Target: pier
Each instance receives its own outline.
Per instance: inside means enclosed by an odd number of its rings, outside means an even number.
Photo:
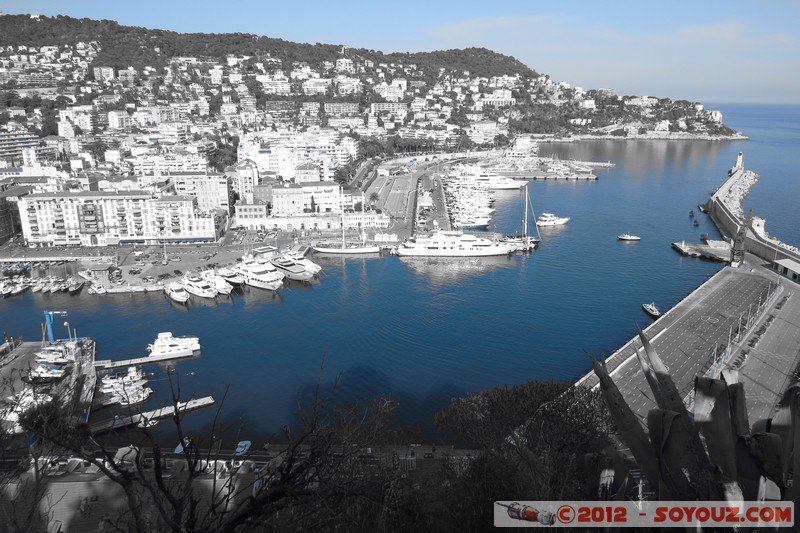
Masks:
[[[687,406],[692,406],[695,375],[718,377],[722,372],[744,383],[750,423],[773,416],[783,393],[793,381],[792,375],[800,363],[800,286],[793,271],[779,268],[785,263],[800,264],[800,250],[768,236],[764,230],[764,220],[743,213],[742,202],[759,177],[743,168],[743,157],[740,153],[724,184],[713,194],[707,205],[708,214],[723,235],[736,241],[732,248],[722,241],[708,241],[706,245],[672,244],[681,254],[724,260],[726,255],[738,267],[725,267],[645,329],[645,334],[669,371]],[[636,354],[642,347],[638,338],[634,337],[605,360],[608,370],[626,401],[639,418],[645,421],[649,411],[656,407]],[[593,372],[581,377],[577,383],[593,388],[600,384]]]
[[[170,405],[146,412],[117,417],[89,425],[91,434],[98,434],[135,425],[142,427],[148,426],[153,422],[168,418],[174,415],[176,411],[175,407]],[[177,413],[182,414],[212,405],[215,401],[210,395],[202,398],[190,400],[186,402],[182,402],[177,405]]]
[[[566,181],[596,181],[599,177],[590,173],[576,173],[564,174],[549,172],[542,172],[540,173],[535,173],[530,175],[528,179],[533,180],[543,180]]]
[[[704,244],[687,243],[684,241],[672,243],[672,247],[678,251],[681,255],[723,262],[729,261],[731,257],[731,248],[730,244],[724,241],[713,240],[709,240]]]
[[[711,278],[645,329],[644,333],[670,372],[671,376],[687,405],[691,402],[695,376],[707,374],[712,368],[719,371],[723,368],[739,369],[748,358],[747,341],[772,315],[784,317],[777,326],[775,318],[771,327],[786,329],[776,334],[800,337],[800,326],[791,322],[791,314],[800,311],[800,298],[790,298],[784,301],[795,301],[776,310],[777,305],[789,292],[784,285],[778,285],[775,275],[766,270],[752,272],[726,267]],[[657,407],[649,392],[649,387],[635,354],[642,349],[641,342],[635,337],[606,359],[606,366],[626,401],[641,420],[646,420],[648,411]],[[748,399],[757,392],[768,394],[767,403],[771,407],[778,399],[784,383],[800,355],[796,347],[787,354],[789,359],[780,363],[779,368],[785,369],[786,373],[773,372],[760,384],[746,383]],[[582,377],[577,383],[594,388],[600,384],[593,372]],[[770,410],[762,404],[760,413],[754,413],[750,404],[751,422]]]
[[[99,370],[108,370],[133,366],[138,366],[146,364],[150,364],[179,359],[191,357],[195,354],[192,353],[187,354],[172,354],[154,355],[137,358],[117,361],[105,360],[99,360],[94,362],[94,367]]]

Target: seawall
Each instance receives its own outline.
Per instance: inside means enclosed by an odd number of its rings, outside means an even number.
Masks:
[[[745,240],[745,247],[748,252],[770,262],[788,258],[800,263],[800,250],[796,247],[785,243],[768,235],[764,228],[764,219],[757,217],[752,217],[748,222],[748,218],[743,211],[742,202],[759,178],[758,174],[745,169],[741,163],[742,159],[741,153],[736,164],[731,170],[728,178],[723,184],[711,197],[708,203],[708,214],[722,235],[728,239],[735,239],[742,226],[747,225]]]

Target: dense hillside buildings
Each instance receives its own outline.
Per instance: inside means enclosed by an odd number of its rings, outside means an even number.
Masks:
[[[103,36],[91,41],[52,43],[10,43],[0,47],[0,191],[28,187],[0,198],[0,241],[16,226],[32,244],[107,244],[155,240],[210,240],[219,235],[220,222],[234,216],[238,224],[255,227],[330,228],[342,223],[332,220],[359,203],[341,190],[336,178],[343,182],[358,164],[381,153],[468,149],[472,146],[507,149],[510,156],[525,158],[533,150],[514,142],[519,133],[638,135],[643,131],[661,135],[729,132],[718,111],[706,111],[701,104],[646,96],[620,98],[608,89],[586,90],[536,74],[514,60],[479,50],[475,69],[454,68],[440,60],[420,61],[375,60],[376,53],[343,48],[333,57],[316,49],[306,57],[259,52],[252,55],[229,53],[215,57],[185,54],[168,58],[158,49],[153,64],[138,64],[152,49],[116,63],[103,54]],[[531,105],[563,109],[562,115],[545,122],[524,114]],[[378,226],[388,223],[385,217],[368,211],[346,218],[356,224]],[[519,71],[500,72],[485,59],[487,55]],[[623,107],[625,117],[635,116],[635,124],[619,124]],[[9,222],[16,205],[19,224]],[[60,21],[37,17],[37,24]],[[175,212],[181,224],[170,224]]]

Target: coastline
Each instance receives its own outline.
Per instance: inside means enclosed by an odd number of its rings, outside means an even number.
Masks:
[[[718,135],[694,134],[679,132],[646,132],[648,133],[621,136],[594,134],[579,134],[566,137],[553,137],[537,139],[537,142],[545,143],[562,142],[578,142],[590,140],[613,140],[617,141],[636,140],[656,140],[679,141],[710,141],[714,142],[723,141],[730,141],[751,140],[749,137],[740,132],[734,135]]]

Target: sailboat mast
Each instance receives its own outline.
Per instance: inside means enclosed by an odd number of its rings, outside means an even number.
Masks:
[[[344,196],[342,191],[340,198],[341,198],[342,220],[342,248],[345,248],[346,244],[345,243],[345,228],[346,226],[345,221],[346,217],[346,213],[344,205]]]
[[[525,205],[524,209],[523,230],[523,237],[527,239],[528,225],[528,210],[529,206],[528,195],[527,182],[525,188]]]

